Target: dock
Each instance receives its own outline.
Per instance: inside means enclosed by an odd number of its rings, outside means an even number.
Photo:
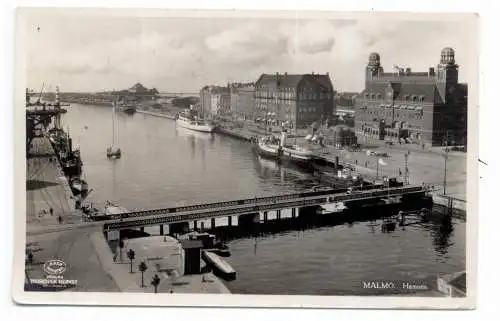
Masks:
[[[151,285],[151,281],[155,274],[159,275],[160,281],[158,288],[158,293],[200,293],[223,294],[230,294],[229,289],[211,272],[207,273],[184,275],[178,278],[173,279],[164,273],[156,271],[153,267],[144,272],[144,283],[145,287],[142,287],[142,280],[141,273],[138,269],[139,259],[132,263],[132,269],[133,273],[130,273],[130,261],[124,256],[123,261],[113,260],[113,254],[102,232],[103,231],[95,231],[90,237],[97,254],[98,258],[107,274],[112,278],[120,292],[139,293],[154,293],[154,289]]]
[[[177,118],[175,117],[177,116],[164,113],[148,111],[140,109],[137,109],[136,112],[142,114],[158,117],[163,118],[174,120]]]
[[[55,157],[54,152],[47,137],[38,137],[33,139],[30,150],[32,156],[27,159],[26,200],[26,207],[27,231],[42,228],[47,229],[68,226],[68,231],[60,233],[51,233],[43,235],[31,235],[27,233],[25,249],[33,254],[33,262],[26,262],[26,273],[29,279],[44,279],[46,274],[43,270],[44,263],[50,260],[59,259],[65,262],[70,268],[65,273],[64,278],[68,280],[77,280],[77,285],[67,290],[76,291],[118,291],[116,285],[102,268],[96,256],[95,250],[88,236],[89,230],[74,230],[70,228],[81,221],[81,213],[75,210],[75,203],[68,183]],[[61,223],[58,222],[61,215]]]

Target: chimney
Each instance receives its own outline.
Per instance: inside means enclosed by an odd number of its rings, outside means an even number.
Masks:
[[[326,76],[329,76],[329,72],[326,72]]]
[[[287,72],[285,72],[284,75],[287,76]]]
[[[411,74],[411,68],[406,68],[406,74]]]
[[[430,67],[429,70],[429,76],[435,76],[435,69],[432,67]]]

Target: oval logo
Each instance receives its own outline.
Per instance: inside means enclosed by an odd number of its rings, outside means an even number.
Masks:
[[[66,264],[64,261],[60,260],[50,260],[44,263],[43,269],[47,274],[54,275],[59,275],[63,273],[66,269]]]

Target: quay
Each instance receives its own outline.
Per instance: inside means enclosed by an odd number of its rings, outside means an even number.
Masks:
[[[138,108],[136,111],[138,113],[152,116],[157,117],[164,118],[172,120],[175,120],[177,116],[168,114],[167,113],[153,112],[141,109]]]
[[[81,213],[74,210],[74,200],[67,181],[57,161],[48,138],[44,137],[37,137],[31,141],[30,156],[27,160],[26,199],[27,230],[41,228],[49,230],[53,228],[70,227],[81,222]],[[87,234],[89,230],[82,231],[71,229],[71,233],[64,233],[37,235],[31,235],[27,232],[26,243],[26,251],[33,253],[33,262],[26,261],[26,273],[30,279],[40,279],[45,277],[42,267],[44,263],[55,258],[62,259],[70,268],[65,275],[66,279],[79,281],[72,291],[116,291],[117,287],[99,263],[95,250]],[[38,155],[52,154],[52,158],[38,157]],[[58,220],[60,215],[62,219],[60,224]]]

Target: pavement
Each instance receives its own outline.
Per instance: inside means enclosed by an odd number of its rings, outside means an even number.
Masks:
[[[205,293],[220,294],[222,293],[229,294],[230,292],[221,281],[210,272],[208,273],[193,275],[186,275],[174,279],[164,272],[156,271],[154,267],[150,266],[144,274],[144,287],[142,287],[142,282],[141,273],[138,269],[139,261],[132,261],[132,273],[130,273],[130,262],[124,254],[121,262],[118,255],[115,262],[113,259],[114,255],[107,243],[102,232],[94,232],[91,236],[92,242],[101,263],[107,274],[111,276],[116,283],[121,292],[131,292],[154,293],[154,288],[150,283],[156,273],[161,280],[158,289],[158,293]]]
[[[43,264],[49,260],[60,259],[66,263],[67,268],[63,276],[66,279],[78,281],[76,286],[67,291],[118,291],[116,284],[102,268],[89,237],[93,231],[92,229],[80,230],[70,229],[73,225],[82,222],[81,214],[74,210],[74,201],[68,184],[57,161],[46,156],[27,159],[27,186],[26,227],[27,231],[63,226],[67,226],[70,230],[62,232],[39,235],[26,235],[26,249],[30,249],[33,254],[33,263],[26,263],[27,273],[31,279],[44,279],[46,274],[43,270]],[[32,151],[41,154],[53,153],[52,147],[47,138],[34,138]],[[59,215],[63,218],[60,224],[58,220]],[[54,209],[51,216],[50,208]]]

